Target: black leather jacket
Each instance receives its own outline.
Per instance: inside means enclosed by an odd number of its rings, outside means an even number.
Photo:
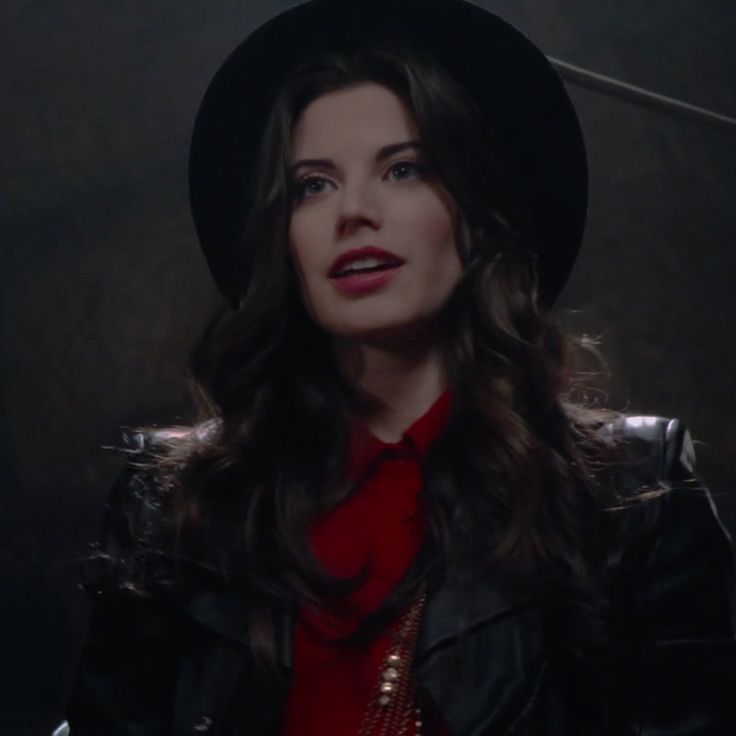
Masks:
[[[512,589],[490,576],[481,585],[461,668],[449,683],[447,676],[459,637],[458,600],[451,577],[429,591],[414,667],[419,686],[429,695],[457,736],[528,734],[538,736],[610,735],[683,736],[736,734],[736,646],[733,617],[734,568],[730,540],[718,518],[711,497],[694,476],[692,445],[680,421],[654,417],[627,417],[601,430],[628,439],[635,460],[616,470],[619,487],[635,489],[665,483],[672,491],[655,499],[656,522],[647,534],[629,533],[612,559],[609,576],[621,645],[589,672],[572,674],[555,654],[547,617],[549,589]],[[237,736],[276,735],[286,687],[249,674],[241,600],[224,579],[216,557],[186,558],[176,576],[165,547],[157,542],[161,513],[144,474],[131,463],[111,495],[99,554],[85,572],[87,588],[94,597],[91,630],[67,712],[72,736]],[[280,655],[286,682],[291,664],[291,613],[280,621]],[[137,453],[149,452],[156,436],[131,436]],[[236,728],[237,714],[246,714],[244,727]]]

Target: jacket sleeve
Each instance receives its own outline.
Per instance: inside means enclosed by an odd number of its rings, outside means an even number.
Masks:
[[[651,736],[723,736],[736,734],[736,642],[734,638],[734,565],[731,541],[720,520],[711,496],[695,471],[692,441],[681,422],[657,417],[628,417],[621,428],[636,457],[635,475],[651,481],[648,485],[665,491],[639,509],[650,521],[641,525],[639,534],[630,534],[622,556],[612,609],[620,634],[620,644],[607,672],[607,684],[612,712],[624,718],[624,733]]]
[[[152,591],[147,583],[149,570],[154,560],[148,541],[156,531],[157,505],[149,473],[134,463],[144,457],[139,453],[133,455],[112,489],[106,509],[101,539],[84,557],[80,566],[82,585],[92,599],[89,634],[78,667],[66,713],[72,736],[108,736],[169,733],[177,667],[187,638],[182,631],[183,624],[172,608]]]

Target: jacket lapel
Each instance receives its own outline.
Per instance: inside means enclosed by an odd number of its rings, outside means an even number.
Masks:
[[[415,675],[419,686],[430,699],[456,736],[486,736],[490,733],[503,734],[510,730],[530,707],[546,669],[545,643],[543,638],[546,601],[552,590],[539,582],[519,585],[489,573],[474,587],[472,600],[465,599],[459,582],[451,575],[441,586],[429,591],[414,659]]]
[[[550,593],[549,586],[534,582],[519,584],[506,577],[487,572],[473,587],[470,599],[462,592],[467,589],[456,573],[449,572],[441,582],[430,582],[414,658],[414,671],[419,685],[432,700],[455,734],[465,736],[505,732],[530,704],[545,668],[543,633],[545,603]],[[218,634],[245,645],[247,637],[244,601],[228,586],[219,562],[189,559],[186,565],[193,574],[186,577],[188,584],[182,584],[182,576],[160,579],[159,584],[187,615]],[[275,617],[277,653],[287,678],[293,666],[293,641],[294,611],[285,611]]]
[[[156,581],[157,588],[188,616],[207,628],[244,646],[247,644],[247,617],[245,613],[245,601],[233,586],[228,585],[228,577],[219,561],[204,558],[182,557],[179,562],[187,569],[188,574],[161,574]],[[294,617],[293,612],[287,611],[274,615],[274,622],[278,659],[287,674],[292,668],[292,650]],[[173,560],[168,556],[165,569],[172,570]]]
[[[530,584],[516,587],[489,573],[473,587],[474,594],[469,601],[457,576],[451,576],[439,586],[429,588],[419,636],[415,652],[415,663],[419,666],[439,648],[449,646],[458,639],[463,631],[471,631],[480,626],[488,625],[496,618],[511,614],[516,609],[548,597],[548,589],[540,584]]]

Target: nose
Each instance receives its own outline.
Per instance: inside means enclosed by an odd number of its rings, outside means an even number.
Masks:
[[[361,181],[355,180],[351,182],[346,181],[343,186],[339,200],[339,209],[337,227],[339,235],[347,235],[364,226],[374,229],[379,228],[381,220],[379,196],[370,181]]]

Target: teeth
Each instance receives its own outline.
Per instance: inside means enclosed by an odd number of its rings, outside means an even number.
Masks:
[[[393,261],[385,259],[381,260],[374,257],[369,257],[367,258],[363,258],[353,261],[338,273],[341,274],[356,270],[374,268],[381,265],[392,264]]]

